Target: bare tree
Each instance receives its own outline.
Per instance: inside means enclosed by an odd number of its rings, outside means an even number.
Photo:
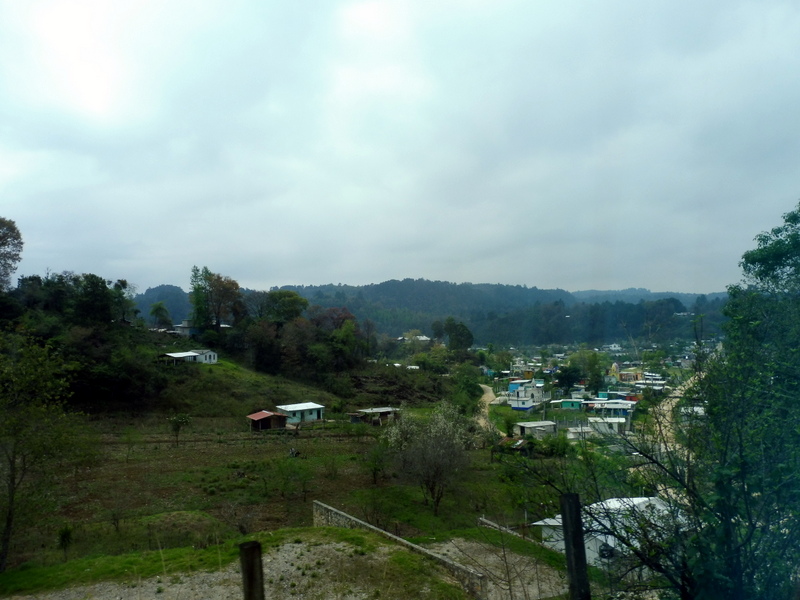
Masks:
[[[389,429],[386,438],[391,448],[396,454],[400,468],[408,478],[420,485],[426,504],[430,503],[436,516],[445,492],[453,486],[469,465],[469,456],[467,451],[474,443],[471,427],[471,420],[464,417],[451,404],[442,402],[434,411],[429,420],[422,421],[406,415]]]

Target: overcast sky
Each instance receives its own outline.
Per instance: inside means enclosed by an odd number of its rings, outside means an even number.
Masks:
[[[365,284],[409,277],[458,282],[517,284],[571,290],[645,287],[655,291],[714,292],[740,280],[739,259],[758,233],[779,224],[800,198],[800,12],[797,2],[697,2],[477,0],[313,1],[297,0],[0,0],[0,216],[15,220],[26,243],[17,276],[71,271],[130,281],[141,291],[166,282],[188,289],[191,266],[206,266],[254,290],[289,284]]]

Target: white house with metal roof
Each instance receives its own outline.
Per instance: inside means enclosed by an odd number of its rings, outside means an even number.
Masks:
[[[320,420],[324,418],[324,406],[313,402],[301,403],[276,406],[277,411],[287,416],[287,423],[294,424],[309,421]]]
[[[187,362],[192,362],[208,364],[216,364],[218,360],[218,356],[217,353],[209,349],[193,349],[193,350],[181,352],[165,353],[163,356],[165,360],[172,360],[173,363],[182,361]]]
[[[538,438],[541,438],[549,434],[555,434],[557,430],[557,426],[556,422],[550,421],[531,421],[527,422],[518,422],[513,427],[513,433],[518,436],[532,435]]]
[[[629,537],[631,542],[635,542],[636,536],[648,526],[657,529],[656,525],[662,520],[669,517],[668,505],[662,499],[655,497],[635,497],[633,498],[612,498],[583,507],[582,516],[587,563],[600,566],[604,560],[611,559],[626,551],[612,532],[635,531]],[[531,524],[541,529],[543,545],[563,553],[565,548],[561,514]]]

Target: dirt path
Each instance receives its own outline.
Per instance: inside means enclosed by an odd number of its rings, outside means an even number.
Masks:
[[[487,429],[491,428],[491,424],[488,417],[489,415],[489,408],[490,404],[497,403],[498,401],[491,387],[487,385],[481,384],[481,388],[483,389],[483,395],[480,401],[481,403],[481,411],[477,416],[477,420],[481,426]]]
[[[682,384],[661,401],[653,410],[657,426],[660,430],[662,436],[667,447],[674,448],[675,444],[675,425],[673,421],[675,417],[674,413],[676,404],[685,396],[686,391],[694,382],[694,378],[692,378]]]
[[[483,395],[480,400],[481,406],[480,412],[477,416],[478,421],[482,427],[487,428],[489,427],[488,413],[490,405],[495,396],[491,388],[488,385],[480,384],[483,391]]]

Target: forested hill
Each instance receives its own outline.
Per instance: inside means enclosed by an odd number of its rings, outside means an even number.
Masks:
[[[492,284],[454,283],[421,279],[405,279],[361,286],[329,285],[317,286],[286,286],[282,288],[296,291],[313,302],[318,303],[347,299],[378,304],[384,308],[409,310],[444,315],[465,315],[475,311],[505,310],[527,306],[538,303],[550,303],[559,301],[569,304],[575,301],[569,292],[559,289],[545,290],[533,287]]]
[[[378,331],[397,336],[416,328],[430,336],[432,322],[451,316],[462,321],[471,329],[477,343],[528,344],[583,342],[595,344],[634,338],[648,339],[656,342],[680,337],[690,339],[694,336],[694,320],[690,313],[698,312],[704,315],[704,333],[715,334],[722,319],[721,309],[727,294],[710,294],[654,293],[640,288],[611,292],[598,291],[570,293],[565,290],[495,284],[452,283],[419,279],[404,279],[363,286],[328,285],[318,286],[285,286],[307,298],[310,302],[324,307],[345,306],[362,322],[369,319]]]
[[[572,292],[571,294],[575,301],[590,304],[606,302],[616,302],[637,303],[643,301],[647,302],[671,298],[676,299],[689,308],[703,295],[677,292],[655,292],[642,288],[629,288],[622,290],[611,290],[607,291],[597,290],[591,290]],[[718,292],[705,295],[706,300],[711,301],[727,298],[727,292]]]
[[[361,286],[327,284],[318,286],[285,286],[281,288],[295,291],[315,305],[325,308],[346,307],[363,325],[369,320],[377,332],[396,337],[414,329],[431,336],[431,324],[451,316],[465,323],[473,333],[477,343],[528,344],[579,342],[598,343],[634,338],[646,338],[655,341],[677,337],[693,337],[693,320],[690,315],[675,316],[676,313],[701,313],[705,315],[705,332],[713,334],[722,318],[720,311],[726,295],[722,293],[707,295],[659,292],[655,293],[639,288],[617,291],[591,291],[570,293],[566,290],[496,284],[453,283],[420,279],[405,279]],[[141,314],[147,316],[153,303],[164,300],[175,323],[189,316],[188,295],[179,288],[164,285],[149,289],[135,299]]]

